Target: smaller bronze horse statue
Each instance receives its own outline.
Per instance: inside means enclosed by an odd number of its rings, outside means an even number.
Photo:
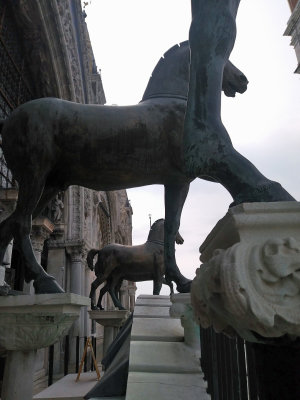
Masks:
[[[159,219],[152,224],[146,243],[135,246],[129,246],[117,244],[110,244],[99,250],[92,249],[88,254],[87,259],[88,265],[91,270],[95,270],[97,278],[92,282],[90,296],[92,309],[103,309],[101,304],[104,294],[108,291],[112,298],[114,305],[120,309],[124,309],[117,297],[117,293],[124,279],[137,282],[153,280],[153,295],[159,295],[163,283],[168,284],[173,294],[173,286],[172,281],[170,284],[165,281],[164,276],[165,272],[164,253],[164,219]],[[95,290],[106,280],[106,285],[101,289],[97,305],[95,305]],[[178,231],[175,239],[177,244],[182,244],[184,241]],[[93,260],[96,254],[99,256],[94,267]]]

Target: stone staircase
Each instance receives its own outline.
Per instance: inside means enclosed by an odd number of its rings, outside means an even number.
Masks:
[[[184,330],[181,324],[180,318],[171,318],[169,311],[172,305],[169,296],[158,296],[140,295],[136,301],[131,338],[129,371],[126,400],[167,400],[171,399],[182,400],[207,400],[211,398],[206,392],[206,384],[203,379],[203,375],[199,364],[200,348],[188,345],[184,340]]]

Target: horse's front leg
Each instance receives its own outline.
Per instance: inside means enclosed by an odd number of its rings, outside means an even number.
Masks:
[[[122,280],[120,276],[116,275],[112,277],[109,289],[109,292],[113,301],[115,307],[116,307],[120,310],[125,310],[125,309],[118,298],[117,297],[116,288],[120,289],[120,283],[122,283]]]
[[[184,132],[184,164],[187,175],[194,178],[202,174],[203,170],[211,159],[218,157],[218,143],[226,144],[230,143],[230,139],[221,120],[221,95],[224,66],[227,62],[235,41],[236,31],[235,17],[240,0],[192,0],[192,21],[189,34],[189,42],[191,50],[191,57],[189,91]]]
[[[184,169],[187,176],[196,177],[207,177],[220,183],[231,193],[235,204],[243,202],[266,201],[278,201],[295,200],[276,182],[271,181],[263,175],[244,157],[233,148],[230,138],[221,120],[221,95],[223,72],[234,44],[236,33],[236,27],[235,20],[240,0],[192,0],[192,21],[190,30],[189,41],[191,49],[191,57],[189,91],[184,130]]]
[[[186,293],[190,291],[191,281],[182,275],[176,263],[175,254],[175,238],[179,229],[182,210],[187,195],[189,190],[189,182],[187,183],[181,183],[165,185],[165,213],[164,236],[164,249],[165,271],[165,277],[168,284],[173,281],[176,283],[178,292],[182,293]]]

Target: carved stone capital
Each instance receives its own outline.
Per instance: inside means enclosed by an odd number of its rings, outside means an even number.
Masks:
[[[34,250],[35,251],[42,252],[44,244],[44,241],[49,238],[51,233],[53,232],[54,226],[53,224],[48,218],[44,217],[39,217],[35,219],[34,218],[32,225],[31,238],[32,246]]]
[[[276,338],[286,335],[292,338],[300,335],[300,215],[300,205],[296,203],[253,203],[258,205],[245,205],[237,210],[231,210],[227,215],[214,229],[207,240],[201,248],[203,252],[201,258],[206,260],[197,271],[192,286],[192,303],[196,317],[203,327],[213,325],[216,331],[222,331],[230,335],[238,334],[248,341],[254,341],[263,342],[267,338]],[[226,248],[227,244],[236,240],[235,244]],[[213,249],[216,244],[225,248]]]
[[[71,259],[72,263],[78,262],[85,263],[86,263],[86,260],[88,249],[85,245],[85,241],[73,241],[75,242],[70,241],[66,241],[65,244],[67,253],[68,253]]]

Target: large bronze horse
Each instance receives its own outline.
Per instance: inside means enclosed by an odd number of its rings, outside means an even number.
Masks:
[[[159,219],[152,224],[147,240],[144,244],[132,246],[128,246],[119,244],[110,244],[104,247],[100,250],[92,249],[88,254],[87,259],[88,265],[91,270],[95,270],[96,279],[92,282],[90,296],[92,309],[103,309],[102,304],[102,299],[105,293],[109,292],[116,307],[124,309],[117,297],[117,293],[124,279],[135,282],[139,282],[153,280],[153,295],[159,295],[163,283],[168,284],[173,294],[173,282],[167,283],[164,278],[165,271],[164,256],[164,219]],[[101,289],[97,305],[95,301],[95,290],[106,280],[105,286]],[[175,240],[177,244],[182,244],[184,241],[178,231]],[[97,261],[94,266],[93,260],[97,254]]]
[[[205,161],[190,173],[183,161],[187,159],[183,149],[198,151],[197,145],[191,142],[191,132],[184,138],[183,127],[189,78],[189,49],[188,42],[170,49],[160,61],[154,71],[142,100],[138,105],[118,107],[114,106],[83,105],[52,98],[34,100],[18,107],[5,122],[1,122],[4,153],[7,163],[19,185],[19,195],[16,209],[0,226],[0,264],[3,259],[7,245],[13,237],[17,239],[26,262],[25,281],[33,279],[36,293],[58,292],[62,290],[53,278],[46,274],[35,258],[30,241],[31,221],[59,191],[65,190],[70,185],[81,185],[97,190],[115,190],[153,184],[163,184],[165,188],[165,260],[167,281],[175,281],[180,292],[189,291],[190,281],[181,274],[175,260],[174,238],[179,228],[181,212],[191,182],[196,176],[220,182],[228,189],[236,202],[247,200],[284,200],[292,198],[280,187],[273,196],[273,184],[264,177],[247,160],[247,176],[239,174],[244,167],[244,160],[232,147],[230,142],[221,142],[217,149],[212,149],[210,163]],[[232,95],[234,90],[242,92],[246,89],[246,78],[228,62],[224,71],[224,88],[229,88],[228,94]],[[212,131],[203,144],[204,153],[210,150],[210,144],[217,141],[217,133]],[[256,183],[257,192],[254,196],[249,191],[248,180]],[[198,85],[205,84],[200,73]],[[207,101],[200,98],[195,104]],[[231,160],[234,155],[234,168]],[[199,124],[203,129],[207,126]],[[229,166],[231,173],[228,177]]]

